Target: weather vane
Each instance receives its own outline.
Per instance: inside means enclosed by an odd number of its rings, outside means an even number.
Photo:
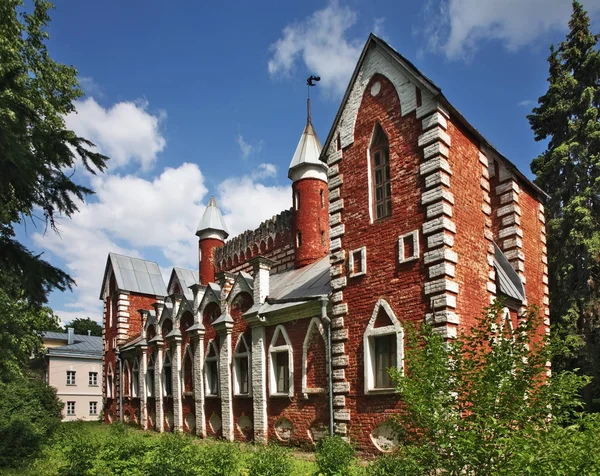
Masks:
[[[316,86],[315,82],[319,82],[321,78],[318,76],[310,75],[307,79],[307,96],[308,94],[307,101],[307,123],[311,123],[310,99],[310,87],[312,87]]]

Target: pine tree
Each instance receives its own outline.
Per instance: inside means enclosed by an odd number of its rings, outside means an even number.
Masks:
[[[558,48],[551,47],[549,62],[548,92],[538,99],[538,106],[527,116],[537,141],[548,140],[547,149],[531,163],[531,168],[536,177],[535,182],[551,196],[546,205],[548,255],[549,259],[550,318],[557,332],[567,339],[579,342],[579,347],[572,355],[558,359],[554,364],[558,369],[577,368],[595,377],[593,387],[588,388],[586,399],[589,405],[594,397],[600,397],[600,134],[600,54],[597,48],[599,35],[591,34],[589,16],[578,1],[574,1],[569,33]]]

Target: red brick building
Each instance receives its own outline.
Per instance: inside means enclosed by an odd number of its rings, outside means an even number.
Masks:
[[[323,149],[309,119],[289,167],[293,208],[230,240],[216,201],[212,198],[199,225],[199,272],[174,269],[167,287],[161,282],[157,264],[110,254],[101,297],[105,303],[105,417],[108,422],[121,417],[157,431],[183,431],[235,440],[313,442],[331,430],[351,438],[367,451],[384,450],[394,443],[385,421],[400,405],[386,369],[403,365],[404,324],[409,321],[430,322],[437,332],[450,339],[473,324],[485,306],[501,295],[507,304],[506,313],[515,322],[526,304],[538,304],[548,330],[548,277],[542,192],[486,141],[446,99],[440,89],[386,43],[371,34],[362,53]]]

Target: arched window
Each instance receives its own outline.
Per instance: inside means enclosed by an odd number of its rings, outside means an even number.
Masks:
[[[370,149],[370,158],[371,162],[370,167],[371,176],[372,212],[374,221],[391,215],[391,209],[392,205],[391,196],[391,185],[389,143],[387,137],[379,123],[377,123],[373,132]]]
[[[114,387],[113,381],[114,383],[113,376],[113,371],[112,366],[110,363],[108,366],[106,384],[106,394],[107,398],[113,398]]]
[[[269,348],[269,361],[270,365],[269,378],[269,394],[272,396],[293,396],[293,349],[285,328],[281,325],[276,327]]]
[[[135,358],[133,366],[131,384],[131,397],[139,397],[139,379],[140,381],[139,358]]]
[[[294,190],[294,208],[295,210],[299,210],[300,206],[300,192],[296,190],[295,192]]]
[[[193,391],[193,360],[192,355],[191,348],[189,345],[184,353],[184,357],[182,365],[182,380],[183,378],[182,386],[184,392],[189,393]]]
[[[219,378],[218,363],[219,359],[218,354],[218,350],[215,341],[211,340],[208,344],[207,354],[205,360],[205,371],[206,393],[207,396],[219,396]]]
[[[131,371],[130,370],[129,361],[125,360],[123,367],[123,396],[129,397],[130,393]]]
[[[303,344],[302,365],[302,393],[306,394],[325,393],[327,385],[327,352],[326,350],[324,328],[319,318],[314,318],[310,321]]]
[[[165,320],[162,325],[161,330],[161,334],[164,339],[172,330],[173,328],[173,322],[169,319],[165,319]]]
[[[234,395],[248,396],[251,392],[250,364],[251,358],[250,347],[244,334],[240,334],[234,350],[234,364],[233,368],[234,378]]]
[[[163,366],[161,377],[162,375],[163,391],[163,395],[168,397],[172,396],[172,369],[171,354],[170,350],[165,351]]]
[[[365,393],[388,392],[396,391],[389,372],[391,368],[403,370],[403,329],[386,300],[380,299],[374,309],[363,338],[364,342],[364,371]]]
[[[149,358],[147,367],[146,378],[146,392],[148,397],[154,397],[154,387],[155,365],[155,353],[151,353]]]

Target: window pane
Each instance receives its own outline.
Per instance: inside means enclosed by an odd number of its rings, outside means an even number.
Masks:
[[[396,337],[395,333],[390,335],[382,336],[374,338],[375,356],[375,388],[388,388],[393,386],[389,373],[389,369],[396,366]]]
[[[374,155],[374,162],[375,166],[379,166],[381,163],[381,154],[378,150]]]
[[[375,171],[375,184],[377,185],[381,184],[382,180],[382,170],[380,169]]]
[[[248,394],[248,357],[240,357],[239,360],[239,392],[243,394]]]
[[[383,197],[383,191],[382,187],[376,187],[376,200],[378,201],[382,199]]]
[[[384,149],[382,153],[383,155],[383,163],[385,164],[389,164],[389,151],[386,147],[386,149]]]
[[[277,389],[277,393],[289,393],[289,369],[288,352],[280,352],[276,354],[276,367]]]

